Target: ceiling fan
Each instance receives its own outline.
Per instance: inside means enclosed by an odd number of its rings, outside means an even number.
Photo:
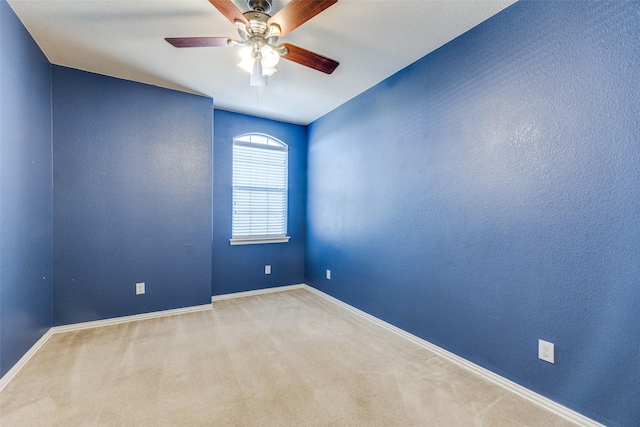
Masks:
[[[291,44],[287,43],[276,45],[278,38],[287,34],[337,2],[339,0],[292,0],[273,16],[268,15],[271,10],[271,0],[246,0],[250,11],[243,13],[235,6],[232,0],[209,0],[225,17],[237,27],[240,40],[224,37],[194,37],[164,38],[176,48],[198,47],[243,46],[240,53],[242,60],[238,65],[250,73],[250,86],[261,86],[266,84],[266,79],[276,71],[275,67],[281,57],[291,61],[330,75],[338,66],[339,62]]]

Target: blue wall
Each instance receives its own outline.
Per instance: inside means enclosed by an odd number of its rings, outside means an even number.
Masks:
[[[53,71],[54,241],[54,324],[58,325],[209,303],[211,298],[212,174],[211,170],[213,105],[211,99],[56,66]],[[135,296],[135,282],[146,282],[146,295]]]
[[[215,110],[214,119],[214,189],[213,268],[213,295],[244,291],[304,282],[305,225],[306,215],[306,172],[307,132],[306,127],[233,113],[221,110]],[[232,195],[232,140],[237,135],[253,132],[269,134],[286,143],[289,147],[288,233],[291,238],[289,243],[231,246],[229,241],[231,237]],[[272,265],[271,275],[264,275],[264,265]]]
[[[0,129],[0,376],[4,375],[45,332],[52,324],[51,300],[52,296],[52,175],[51,136],[51,66],[5,0],[0,0]]]
[[[610,426],[640,426],[640,147],[638,128],[640,113],[640,2],[535,2],[516,4],[312,124],[309,129],[307,279],[311,285]],[[541,338],[556,343],[556,365],[537,360],[537,340]],[[332,269],[332,280],[324,279],[324,269]]]

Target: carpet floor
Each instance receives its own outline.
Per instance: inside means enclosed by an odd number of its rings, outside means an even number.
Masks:
[[[1,427],[22,426],[461,426],[570,426],[574,424],[436,355],[430,351],[308,290],[294,290],[219,301],[209,310],[76,331],[54,334],[0,393],[0,423]]]

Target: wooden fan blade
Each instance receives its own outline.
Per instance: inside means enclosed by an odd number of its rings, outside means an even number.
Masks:
[[[317,70],[327,74],[331,74],[336,69],[339,64],[339,62],[291,44],[285,43],[284,46],[288,49],[288,53],[281,58],[283,58]]]
[[[247,23],[247,22],[242,13],[235,5],[232,0],[209,0],[212,5],[217,9],[233,24],[235,24],[235,20],[240,20],[243,22]]]
[[[329,7],[336,3],[339,0],[293,0],[287,4],[277,13],[269,19],[268,24],[278,24],[281,29],[280,37],[284,36]]]
[[[232,39],[224,37],[184,37],[182,38],[165,38],[165,40],[177,48],[198,47],[224,46],[228,46],[228,41]]]

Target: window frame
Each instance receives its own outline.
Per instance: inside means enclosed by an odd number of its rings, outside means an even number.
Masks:
[[[266,244],[269,243],[286,243],[291,239],[288,235],[288,192],[289,188],[288,183],[288,168],[289,146],[279,139],[267,134],[252,132],[234,137],[232,145],[232,198],[231,207],[232,221],[230,245]],[[236,212],[236,189],[244,187],[235,185],[236,179],[236,146],[268,151],[274,151],[285,152],[284,179],[284,234],[268,234],[256,235],[246,234],[234,235]],[[273,187],[272,189],[274,193],[282,193],[282,190],[278,191]],[[258,142],[252,141],[254,136],[258,141],[262,140],[265,142]],[[261,187],[267,189],[270,187]]]

